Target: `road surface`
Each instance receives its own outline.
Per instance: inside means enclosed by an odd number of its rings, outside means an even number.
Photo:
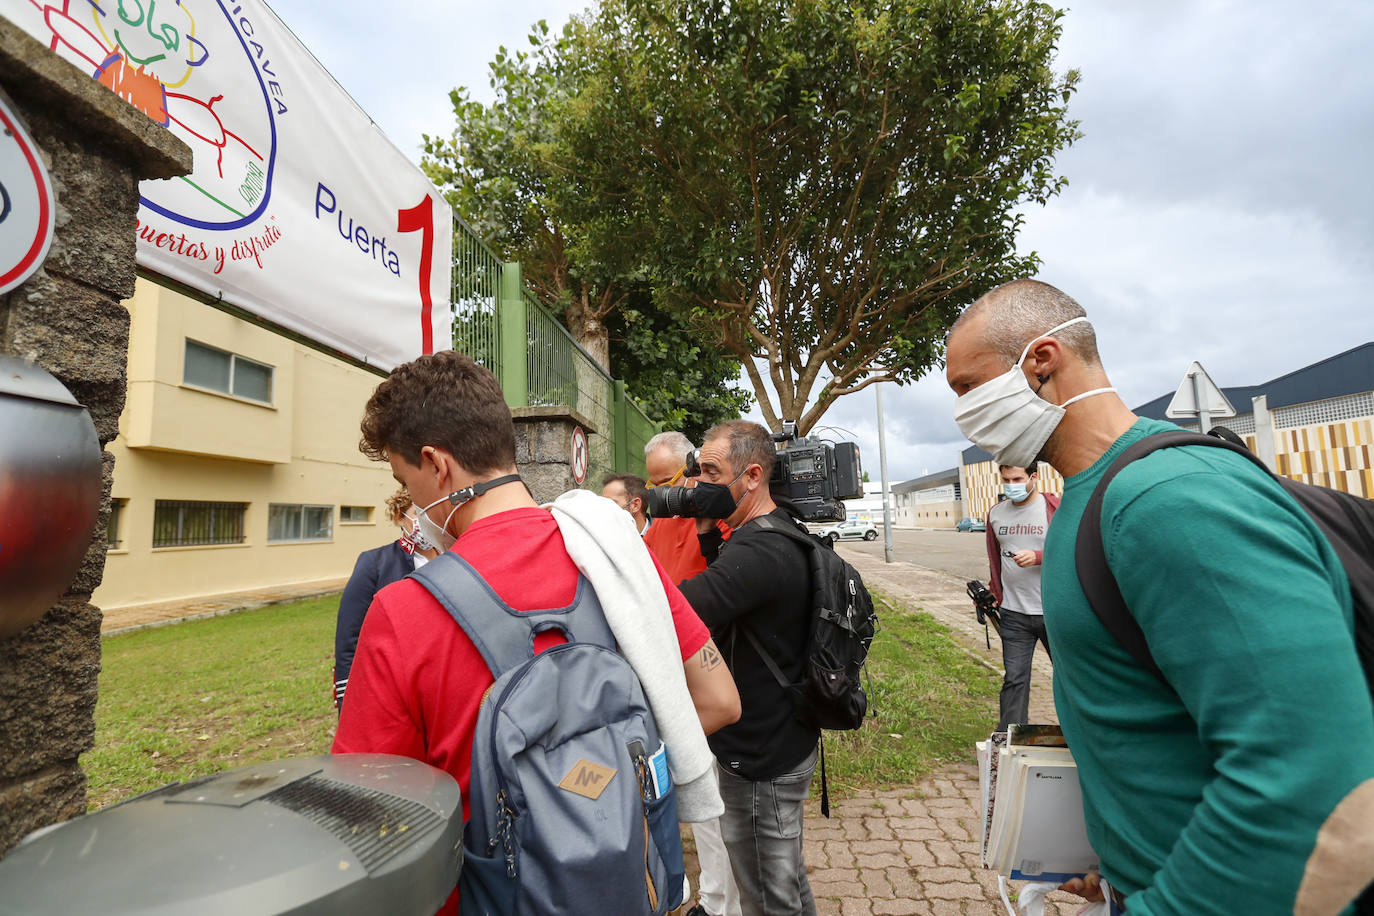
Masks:
[[[986,583],[988,579],[988,563],[985,545],[985,535],[981,532],[958,532],[951,530],[893,528],[894,559],[951,574],[965,580],[976,578]],[[877,522],[879,536],[875,541],[846,540],[842,544],[860,550],[881,560],[884,546],[881,522]]]

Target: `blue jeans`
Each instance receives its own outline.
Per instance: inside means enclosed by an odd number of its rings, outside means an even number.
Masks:
[[[817,761],[817,751],[813,751],[788,773],[770,779],[748,780],[718,766],[720,789],[725,811],[720,820],[721,834],[729,854],[731,867],[739,892],[742,916],[815,916],[816,909],[806,872],[802,849],[803,809]]]
[[[999,702],[1000,709],[998,731],[1005,731],[1010,724],[1027,724],[1033,653],[1037,642],[1044,645],[1046,653],[1050,652],[1043,615],[1031,615],[1005,609],[1001,611],[1001,636],[1005,674]]]

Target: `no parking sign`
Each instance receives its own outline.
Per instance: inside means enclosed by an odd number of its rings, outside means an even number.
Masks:
[[[584,483],[588,472],[589,462],[589,448],[586,434],[580,426],[574,426],[571,443],[571,469],[575,481],[579,486]]]

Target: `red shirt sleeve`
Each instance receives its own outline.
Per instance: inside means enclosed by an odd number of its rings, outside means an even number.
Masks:
[[[650,550],[649,553],[666,594],[682,657],[684,661],[699,652],[709,639],[709,631],[677,587],[671,581],[656,556]]]
[[[403,689],[406,669],[400,650],[402,646],[395,629],[387,602],[380,596],[375,598],[364,620],[332,749],[332,753],[387,753],[426,760],[423,731],[419,711],[409,708],[406,698],[410,693]]]

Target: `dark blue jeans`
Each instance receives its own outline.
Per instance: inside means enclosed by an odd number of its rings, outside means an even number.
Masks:
[[[731,869],[738,887],[742,916],[815,916],[816,910],[802,853],[803,803],[808,794],[818,757],[815,749],[787,774],[763,780],[748,780],[718,766],[720,789],[725,811],[720,820],[721,835],[729,853]]]
[[[1033,653],[1037,642],[1043,645],[1048,656],[1049,648],[1043,615],[1031,615],[1004,609],[1001,612],[1001,636],[1005,674],[1000,694],[998,731],[1004,731],[1011,724],[1027,724]]]

